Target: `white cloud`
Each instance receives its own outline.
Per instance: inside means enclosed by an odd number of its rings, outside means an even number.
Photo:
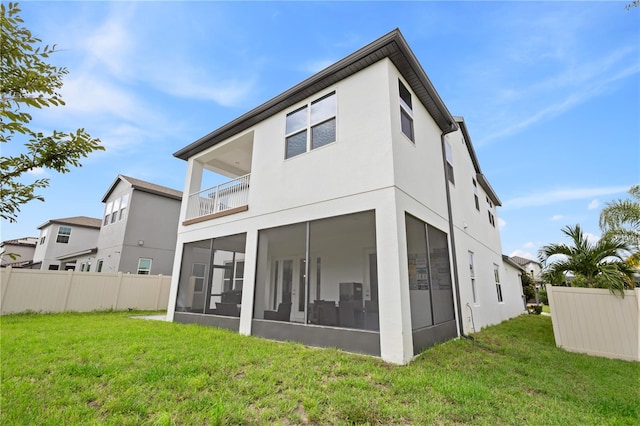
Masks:
[[[305,63],[301,68],[302,70],[311,74],[314,74],[322,70],[336,62],[335,58],[328,58],[324,59],[316,60]]]
[[[40,167],[36,167],[26,172],[28,173],[26,174],[38,176],[46,175],[47,173],[48,172],[44,169]]]
[[[629,185],[613,187],[583,188],[573,188],[552,190],[514,198],[503,203],[503,209],[518,209],[528,207],[549,205],[572,200],[588,199],[598,196],[607,196],[627,192]]]
[[[593,199],[588,205],[588,210],[592,210],[597,209],[600,205],[600,203],[598,199]]]
[[[535,244],[532,242],[528,242],[523,245],[523,248],[530,249],[535,247]]]
[[[499,229],[502,229],[507,226],[505,225],[507,224],[505,220],[499,217],[498,218],[498,225]]]
[[[557,214],[559,215],[555,215],[550,218],[551,221],[558,221],[564,218],[564,217],[565,216]]]

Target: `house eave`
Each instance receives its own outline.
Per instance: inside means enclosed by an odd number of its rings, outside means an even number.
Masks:
[[[277,96],[232,121],[174,153],[175,157],[185,160],[233,136],[338,82],[385,58],[389,58],[396,67],[433,118],[444,134],[458,129],[456,121],[448,110],[399,30],[396,29],[305,80]]]

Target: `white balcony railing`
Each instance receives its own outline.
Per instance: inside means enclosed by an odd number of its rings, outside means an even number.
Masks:
[[[235,179],[190,195],[188,201],[186,220],[193,219],[200,217],[218,213],[248,205],[248,201],[250,174]]]

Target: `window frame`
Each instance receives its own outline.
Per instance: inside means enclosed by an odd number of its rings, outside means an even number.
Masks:
[[[137,271],[136,274],[139,275],[151,275],[152,262],[153,258],[139,258],[138,261]],[[148,269],[144,268],[141,268],[141,261],[147,261],[148,259],[149,263]]]
[[[68,244],[69,242],[72,229],[72,227],[64,225],[59,225],[58,230],[58,232],[56,238],[56,243]],[[68,233],[64,233],[60,232],[64,229],[68,229]],[[61,241],[61,239],[63,240],[65,241]]]
[[[401,133],[407,137],[411,142],[415,144],[415,132],[413,114],[412,102],[411,93],[403,82],[398,78],[399,88],[399,94],[400,116],[400,125]],[[409,125],[409,130],[410,134],[405,133],[404,124],[403,118],[406,118]],[[404,98],[403,95],[407,96],[408,103]],[[403,94],[403,91],[407,93]]]
[[[476,280],[475,273],[474,258],[474,254],[472,251],[468,251],[468,257],[470,272],[471,284],[472,294],[472,298],[474,305],[478,305],[477,297]]]
[[[39,244],[42,245],[45,243],[48,232],[48,228],[44,228],[41,233],[40,240]]]
[[[496,286],[496,288],[498,303],[504,303],[504,299],[502,289],[502,285],[500,281],[499,270],[499,265],[495,264],[493,264],[494,268],[494,278]]]
[[[129,198],[129,193],[122,195],[120,205],[119,216],[118,221],[122,220],[125,214],[125,212],[128,206]]]
[[[448,181],[455,185],[454,169],[453,162],[453,153],[451,144],[447,141],[445,141],[445,151],[446,167],[446,171],[445,171]]]
[[[109,224],[110,222],[110,217],[112,212],[113,206],[113,202],[110,201],[106,206],[105,209],[103,224],[105,226]]]
[[[479,197],[478,194],[478,187],[477,182],[475,178],[472,178],[473,188],[474,192],[474,196],[475,206],[477,211],[480,211]]]
[[[284,138],[285,142],[284,153],[285,160],[293,158],[319,148],[335,143],[338,139],[337,111],[338,107],[337,91],[334,89],[327,93],[314,99],[295,109],[285,115],[285,133]],[[330,122],[334,122],[333,129],[333,140],[314,147],[314,130]],[[333,97],[333,113],[322,117],[316,121],[313,120],[313,106]],[[289,142],[292,138],[304,134],[305,141],[305,147],[304,151],[290,154],[290,149]],[[297,126],[288,131],[289,118],[304,111],[305,117],[304,125]]]

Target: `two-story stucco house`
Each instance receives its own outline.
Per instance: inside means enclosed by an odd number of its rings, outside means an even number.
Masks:
[[[101,219],[82,216],[73,217],[50,220],[39,226],[40,233],[33,257],[33,262],[32,269],[52,270],[75,269],[75,263],[60,259],[70,253],[75,253],[86,250],[90,247],[94,247],[100,230]]]
[[[75,261],[77,271],[104,272],[120,272],[136,274],[156,274],[171,275],[177,237],[177,231],[182,195],[181,191],[176,190],[127,176],[118,175],[101,200],[105,205],[104,213],[99,234],[91,250],[81,253],[71,253],[66,257]]]
[[[451,115],[399,31],[395,30],[175,153],[189,164],[181,210],[168,315],[175,322],[209,324],[246,334],[370,354],[394,363],[405,363],[426,347],[523,313],[521,284],[504,270],[496,208],[501,203],[480,169],[464,120]],[[213,188],[202,188],[211,172],[228,177],[229,181]]]

